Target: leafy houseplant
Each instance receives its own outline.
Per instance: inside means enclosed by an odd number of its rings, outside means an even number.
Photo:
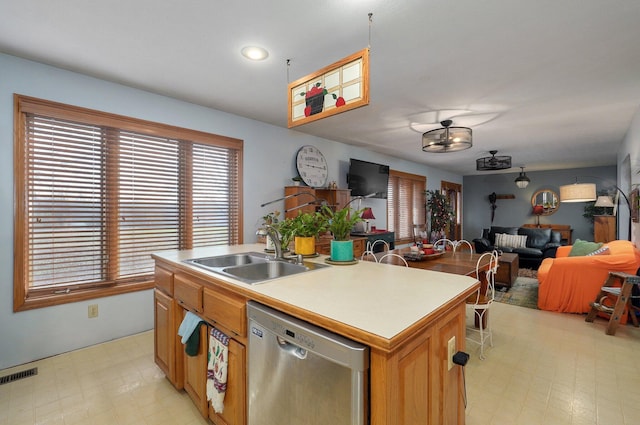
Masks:
[[[323,205],[323,212],[326,216],[328,220],[328,230],[333,234],[334,240],[331,241],[330,250],[330,257],[332,261],[343,262],[349,262],[354,261],[353,246],[353,242],[350,238],[350,233],[354,225],[359,222],[363,221],[360,216],[363,210],[353,211],[349,208],[344,208],[334,212],[328,205]]]
[[[294,231],[295,227],[293,218],[286,218],[273,225],[273,226],[278,232],[280,239],[282,250],[284,252],[289,250],[289,246],[294,236]]]
[[[297,177],[293,177],[292,180],[293,181],[295,186],[299,186],[303,180],[300,176],[295,176]]]
[[[295,236],[308,237],[316,237],[321,233],[326,232],[327,228],[327,217],[323,214],[319,212],[312,213],[299,213],[293,220],[294,232]]]
[[[292,229],[295,239],[295,250],[296,254],[308,255],[312,255],[316,253],[315,243],[317,236],[321,233],[326,232],[327,228],[327,219],[325,215],[319,212],[315,212],[313,213],[299,213],[293,220],[293,229]]]
[[[448,197],[439,191],[435,190],[426,190],[427,200],[427,210],[430,215],[431,242],[434,242],[446,236],[445,231],[452,221],[453,219],[453,212]]]
[[[334,212],[328,205],[323,205],[323,212],[328,220],[327,229],[332,233],[334,240],[343,241],[349,240],[350,234],[353,227],[356,223],[363,221],[360,217],[363,210],[360,210],[352,212],[351,208],[344,208]]]
[[[262,227],[264,228],[268,226],[273,226],[271,227],[277,228],[277,224],[279,223],[279,218],[280,212],[276,210],[263,216],[262,217]],[[274,250],[272,239],[268,236],[266,236],[266,250]]]

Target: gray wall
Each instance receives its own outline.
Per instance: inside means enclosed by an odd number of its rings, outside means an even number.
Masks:
[[[302,145],[315,145],[323,152],[329,165],[329,180],[337,180],[339,188],[346,188],[346,173],[350,157],[386,164],[395,170],[426,175],[429,189],[440,188],[440,179],[462,184],[462,176],[328,140],[315,137],[207,108],[7,55],[0,54],[0,215],[6,222],[0,229],[0,345],[0,369],[151,329],[153,325],[153,308],[152,291],[147,291],[14,313],[12,309],[13,293],[13,208],[13,93],[21,94],[227,136],[244,140],[243,233],[245,242],[256,242],[255,232],[260,223],[260,217],[275,209],[283,210],[283,203],[260,209],[259,204],[283,196],[283,186],[290,184],[295,172],[295,154]],[[386,201],[368,198],[361,206],[372,206],[376,219],[373,224],[380,228],[386,228]],[[87,306],[95,303],[99,304],[99,318],[87,319]],[[416,139],[416,154],[422,153]]]
[[[463,181],[463,202],[464,234],[466,239],[470,240],[480,236],[483,228],[491,227],[491,211],[488,195],[494,192],[498,194],[515,194],[515,199],[497,199],[493,225],[502,226],[519,226],[525,223],[535,223],[536,219],[532,214],[531,198],[536,191],[543,189],[550,189],[559,194],[559,186],[574,183],[577,176],[580,183],[595,183],[598,191],[602,189],[612,189],[616,183],[616,165],[605,167],[583,168],[564,170],[525,172],[532,182],[524,189],[518,188],[514,182],[519,173],[464,176]],[[566,224],[571,225],[573,232],[572,239],[593,240],[593,225],[583,216],[585,203],[560,203],[558,210],[552,215],[540,217],[540,224]],[[599,178],[592,178],[586,176],[594,176]]]

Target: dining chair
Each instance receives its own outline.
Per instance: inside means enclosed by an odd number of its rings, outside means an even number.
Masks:
[[[455,250],[455,242],[452,240],[446,238],[442,238],[438,240],[433,244],[433,248],[437,250],[442,250],[442,251],[446,250],[447,245],[450,245],[452,250]]]
[[[378,261],[380,263],[385,263],[399,265],[404,265],[405,267],[409,267],[407,262],[402,255],[401,255],[394,253],[387,253],[380,257]],[[394,260],[394,259],[401,263],[401,264],[390,263]]]
[[[480,345],[480,359],[485,360],[484,352],[485,346],[488,340],[489,346],[493,347],[492,332],[490,316],[488,312],[495,299],[495,276],[498,266],[498,254],[495,249],[494,251],[483,253],[478,260],[476,266],[476,275],[479,281],[488,260],[488,267],[484,275],[486,282],[486,290],[482,283],[476,292],[469,297],[466,302],[467,307],[473,312],[474,324],[467,326],[467,341]],[[472,336],[475,333],[479,335],[477,339]]]
[[[376,245],[383,245],[382,251],[387,253],[390,249],[390,246],[388,242],[381,239],[379,239],[372,242],[371,241],[367,241],[366,247],[365,251],[361,254],[361,260],[366,261],[372,261],[379,262],[378,258],[375,254],[375,249]]]
[[[469,249],[470,252],[473,253],[473,246],[469,241],[462,239],[463,240],[454,241],[454,244],[453,249],[454,253],[459,249],[464,247],[466,245]]]

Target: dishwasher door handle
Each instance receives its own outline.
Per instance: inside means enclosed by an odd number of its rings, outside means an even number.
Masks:
[[[287,341],[279,336],[275,336],[280,349],[302,360],[306,359],[307,355],[307,350],[306,350]]]

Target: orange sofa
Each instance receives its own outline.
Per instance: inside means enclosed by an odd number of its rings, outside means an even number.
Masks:
[[[630,241],[616,240],[605,244],[609,249],[610,255],[578,256],[569,257],[572,246],[562,246],[557,249],[556,258],[548,258],[543,260],[538,270],[539,287],[538,292],[538,308],[542,310],[575,313],[588,313],[590,309],[589,303],[595,299],[608,276],[609,271],[615,271],[624,272],[635,275],[640,263],[640,253]]]

